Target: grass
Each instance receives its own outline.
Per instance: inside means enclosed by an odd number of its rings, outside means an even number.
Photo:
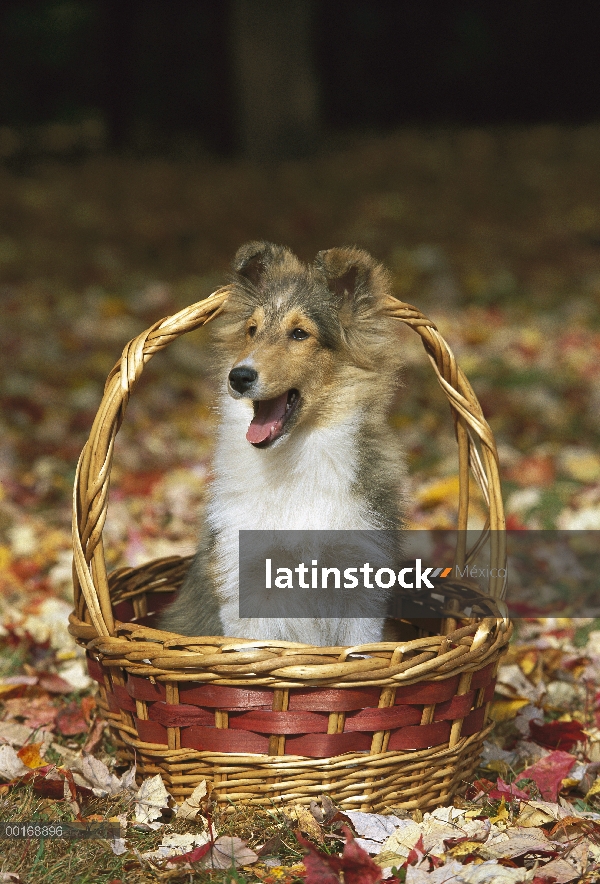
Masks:
[[[58,838],[2,839],[0,872],[17,873],[25,884],[115,884],[120,881],[127,884],[144,884],[148,882],[183,880],[187,882],[223,882],[239,884],[258,880],[251,871],[237,870],[217,871],[156,868],[140,856],[144,852],[156,849],[165,834],[203,831],[203,823],[173,818],[157,832],[143,832],[129,826],[125,835],[129,851],[121,856],[115,856],[106,840],[70,840]],[[228,812],[216,812],[212,822],[217,834],[241,837],[253,848],[271,842],[282,865],[289,866],[301,862],[302,854],[291,827],[281,811],[241,807]],[[0,821],[53,823],[75,819],[69,802],[39,797],[30,784],[13,787],[0,787],[6,791],[0,798]],[[82,815],[87,818],[93,815],[107,820],[123,812],[131,820],[133,798],[95,799],[80,802]],[[327,849],[338,849],[338,838],[331,832]]]

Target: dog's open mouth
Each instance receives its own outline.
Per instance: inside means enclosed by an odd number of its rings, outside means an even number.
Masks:
[[[256,447],[267,447],[282,435],[286,424],[289,419],[296,410],[300,401],[300,395],[298,390],[292,389],[278,397],[271,399],[254,401],[254,416],[248,428],[246,439]]]

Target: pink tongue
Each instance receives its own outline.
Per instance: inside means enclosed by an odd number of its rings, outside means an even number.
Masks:
[[[285,415],[288,398],[287,392],[273,399],[259,401],[257,411],[253,419],[248,428],[246,439],[253,444],[261,443],[274,436],[279,425]]]

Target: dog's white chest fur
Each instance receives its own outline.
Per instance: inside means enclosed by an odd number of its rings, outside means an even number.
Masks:
[[[245,434],[253,413],[247,401],[234,400],[226,394],[221,397],[221,418],[214,464],[215,477],[206,516],[216,538],[216,552],[219,565],[221,616],[225,635],[301,641],[323,645],[329,642],[348,645],[381,639],[381,619],[312,620],[308,619],[239,619],[238,543],[240,530],[360,530],[378,527],[365,502],[356,494],[357,454],[357,436],[356,417],[332,426],[308,430],[301,428],[273,448],[257,449],[246,440]]]

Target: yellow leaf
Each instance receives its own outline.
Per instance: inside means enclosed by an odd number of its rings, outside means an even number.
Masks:
[[[39,767],[43,766],[47,763],[41,758],[39,750],[42,745],[41,741],[40,743],[28,744],[22,747],[17,753],[18,756],[25,765],[31,769],[35,769]]]
[[[503,820],[509,819],[510,814],[506,806],[505,798],[503,797],[499,806],[497,815],[493,817],[490,817],[490,822],[493,824]]]
[[[0,545],[0,571],[4,571],[8,569],[12,559],[11,551],[9,547],[5,545]],[[0,500],[3,498],[0,492]]]
[[[450,849],[448,852],[452,857],[456,857],[465,856],[474,853],[482,846],[481,842],[473,841],[465,841]]]
[[[523,673],[527,676],[531,674],[537,665],[538,657],[537,651],[528,651],[519,659],[518,663]]]
[[[597,777],[593,784],[587,793],[584,800],[587,801],[589,797],[591,797],[599,793],[600,793],[600,777]]]
[[[580,781],[572,778],[566,778],[561,781],[561,789],[566,789],[578,786],[580,785]]]
[[[548,812],[544,809],[537,807],[532,804],[525,804],[519,815],[515,821],[515,825],[522,827],[528,827],[537,828],[551,822],[556,821],[557,817]]]
[[[490,716],[494,721],[499,722],[508,721],[515,718],[520,709],[529,704],[529,700],[525,699],[515,699],[513,700],[495,700],[492,704],[490,710]]]
[[[458,476],[453,476],[435,482],[431,485],[421,490],[417,495],[420,504],[425,508],[433,506],[446,501],[454,502],[458,500],[459,488],[460,485]]]
[[[584,482],[596,482],[600,476],[600,456],[592,451],[584,450],[580,452],[575,449],[567,450],[561,455],[561,465],[563,469],[569,476],[577,481]]]

